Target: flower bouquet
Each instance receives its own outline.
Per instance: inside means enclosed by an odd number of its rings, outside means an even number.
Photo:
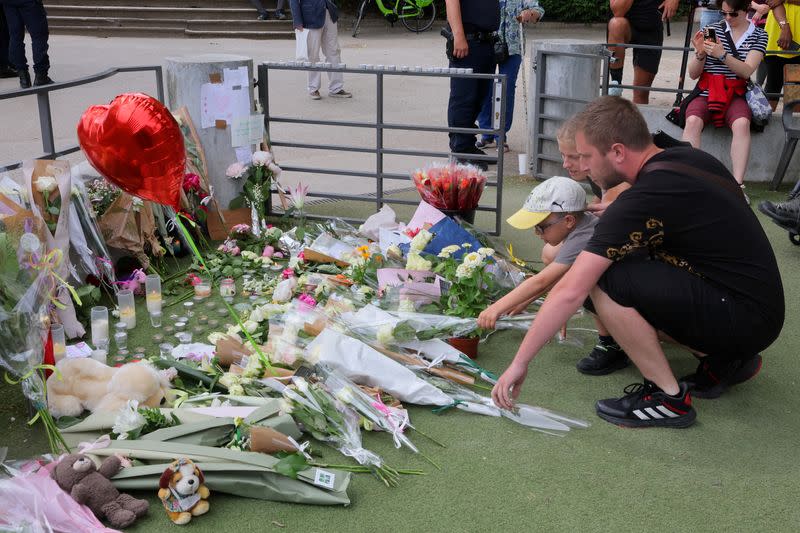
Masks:
[[[242,193],[231,201],[229,205],[229,209],[236,209],[246,205],[251,208],[252,218],[252,230],[254,235],[259,236],[265,227],[266,207],[270,199],[273,180],[277,181],[281,172],[280,167],[274,163],[272,153],[265,151],[256,151],[252,157],[250,166],[237,162],[231,164],[226,171],[226,176],[235,181],[243,180],[243,186]]]
[[[446,212],[461,212],[466,220],[470,222],[474,221],[474,212],[477,207],[487,179],[475,166],[449,163],[447,164],[432,164],[412,172],[412,178],[422,199],[429,204]],[[462,212],[466,211],[473,211],[471,214]]]

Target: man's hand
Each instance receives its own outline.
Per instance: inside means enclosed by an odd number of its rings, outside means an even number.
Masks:
[[[484,329],[491,330],[495,329],[497,320],[502,316],[502,311],[495,304],[491,304],[488,308],[481,312],[477,320],[477,324],[480,329]]]
[[[766,4],[758,4],[755,2],[751,2],[750,7],[755,12],[752,17],[752,22],[756,23],[762,19],[762,18],[766,17],[770,10],[770,7]]]
[[[587,211],[591,212],[597,216],[602,216],[603,214],[610,204],[610,202],[604,202],[600,201],[602,202],[587,205]]]
[[[528,9],[530,10],[523,10],[517,18],[519,22],[528,23],[532,22],[535,23],[539,21],[540,15],[538,11]]]
[[[469,52],[469,47],[465,35],[454,35],[454,41],[453,56],[459,59],[463,58],[467,56]]]
[[[777,43],[780,48],[784,50],[789,48],[793,39],[792,32],[789,23],[782,25]]]
[[[666,21],[670,19],[674,16],[677,11],[679,4],[679,0],[664,0],[659,6],[659,10],[662,10],[662,21]]]
[[[301,25],[297,26],[295,26],[294,29],[298,31],[303,31],[303,26]]]
[[[525,380],[527,375],[527,365],[522,365],[512,362],[511,364],[501,376],[492,391],[492,398],[496,406],[506,409],[512,409],[515,401],[520,395],[521,387]]]

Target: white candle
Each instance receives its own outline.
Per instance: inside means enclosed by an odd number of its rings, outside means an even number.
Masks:
[[[132,329],[136,327],[136,319],[135,308],[131,307],[121,307],[120,310],[120,321],[123,322],[128,330]]]
[[[162,297],[160,292],[153,291],[147,293],[146,298],[146,303],[147,309],[150,314],[161,313],[162,309]]]
[[[66,352],[66,348],[64,344],[60,343],[54,342],[53,347],[54,359],[56,363],[57,363],[65,357]]]
[[[107,344],[109,339],[109,324],[107,318],[100,318],[92,320],[91,328],[92,332],[92,342],[95,347]]]

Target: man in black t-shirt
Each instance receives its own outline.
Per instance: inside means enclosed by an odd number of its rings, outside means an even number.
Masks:
[[[705,152],[690,148],[659,149],[652,143],[645,121],[633,103],[617,97],[604,97],[591,102],[580,115],[576,143],[582,165],[604,189],[625,181],[632,184],[603,214],[590,242],[561,281],[553,288],[508,370],[502,375],[492,393],[499,406],[509,407],[525,378],[528,363],[589,294],[598,316],[643,375],[645,383],[626,388],[624,397],[597,401],[597,415],[613,423],[631,427],[661,426],[682,428],[693,423],[696,414],[691,404],[690,388],[696,397],[717,398],[726,388],[752,378],[761,367],[760,353],[778,337],[784,321],[784,293],[774,253],[757,219],[746,204],[740,188],[723,164]],[[660,345],[659,338],[675,342],[691,350],[702,361],[696,373],[676,381]]]

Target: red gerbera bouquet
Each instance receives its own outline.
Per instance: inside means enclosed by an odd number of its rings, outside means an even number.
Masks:
[[[448,164],[432,164],[417,170],[412,174],[412,178],[422,199],[431,205],[439,209],[450,210],[471,210],[477,207],[485,185],[486,177],[479,169],[473,166],[450,163]]]

